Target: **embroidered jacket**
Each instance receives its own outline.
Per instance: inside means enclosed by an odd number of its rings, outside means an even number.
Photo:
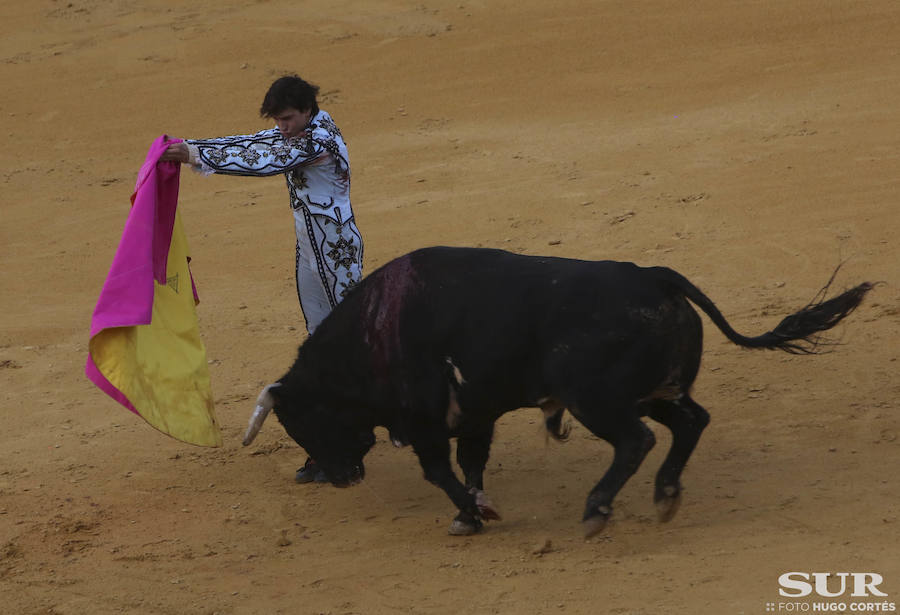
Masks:
[[[341,224],[353,217],[350,201],[350,172],[348,152],[340,131],[328,113],[320,110],[310,121],[303,134],[286,140],[275,127],[252,135],[242,135],[200,140],[187,139],[192,165],[199,172],[249,176],[268,176],[285,173],[290,196],[290,205],[295,212],[304,209],[313,214],[324,215]]]

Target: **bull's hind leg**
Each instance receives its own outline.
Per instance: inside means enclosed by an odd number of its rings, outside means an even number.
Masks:
[[[590,420],[590,416],[600,416],[599,411],[589,416],[579,412],[574,415],[594,434],[610,443],[614,448],[614,457],[610,468],[588,495],[583,519],[584,537],[589,538],[603,530],[612,512],[612,501],[627,481],[636,471],[647,454],[655,444],[655,437],[651,430],[636,416],[629,413],[619,417],[615,423],[605,424]]]
[[[663,400],[655,400],[646,403],[642,410],[648,416],[667,427],[672,432],[672,445],[656,477],[654,499],[660,522],[668,522],[673,518],[680,506],[682,490],[680,482],[680,476],[700,437],[710,418],[708,412],[688,396],[686,395],[675,401]]]

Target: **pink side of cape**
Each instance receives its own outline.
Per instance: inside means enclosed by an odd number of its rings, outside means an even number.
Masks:
[[[179,142],[162,135],[153,142],[139,171],[134,193],[131,198],[132,206],[109,272],[92,316],[90,338],[107,328],[145,325],[151,323],[154,293],[154,280],[160,284],[166,284],[166,268],[176,212],[180,177],[180,164],[175,162],[159,162],[159,158],[170,144]],[[133,412],[138,413],[126,396],[109,382],[98,369],[89,353],[85,369],[86,376],[97,386],[115,400]],[[199,299],[191,279],[195,302]]]

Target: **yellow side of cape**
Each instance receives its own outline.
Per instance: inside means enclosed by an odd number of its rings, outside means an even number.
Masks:
[[[205,347],[199,334],[192,282],[188,266],[188,249],[179,214],[176,212],[167,265],[167,280],[164,286],[155,281],[151,324],[105,329],[90,339],[90,349],[95,365],[111,384],[125,395],[139,415],[155,428],[181,441],[202,446],[222,446],[222,438],[215,414]]]

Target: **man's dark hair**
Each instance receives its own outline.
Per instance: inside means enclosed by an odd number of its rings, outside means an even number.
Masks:
[[[320,87],[311,84],[296,75],[286,75],[273,82],[266,94],[260,109],[260,116],[265,117],[273,117],[288,108],[294,108],[302,112],[311,109],[311,116],[315,116],[319,111],[318,103],[316,98]]]

